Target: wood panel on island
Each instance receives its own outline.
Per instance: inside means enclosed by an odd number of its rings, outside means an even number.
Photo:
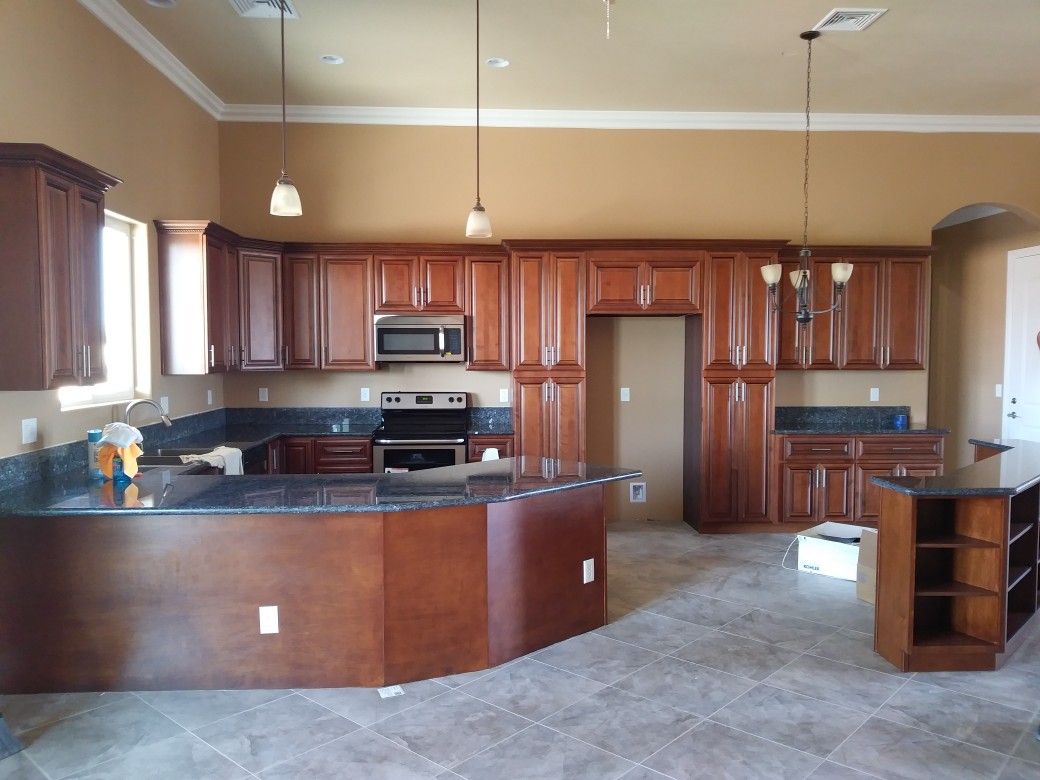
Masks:
[[[90,385],[105,381],[102,293],[102,232],[104,225],[104,194],[121,180],[42,144],[0,143],[0,263],[11,272],[5,275],[0,310],[0,332],[19,335],[0,341],[0,390],[44,390],[73,384]]]

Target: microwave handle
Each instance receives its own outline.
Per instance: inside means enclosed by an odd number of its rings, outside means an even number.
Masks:
[[[438,344],[440,352],[441,357],[445,357],[445,329],[442,325],[439,329],[438,338]]]

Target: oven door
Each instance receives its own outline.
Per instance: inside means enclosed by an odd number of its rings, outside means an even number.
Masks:
[[[373,448],[373,473],[392,473],[414,471],[457,465],[466,462],[466,448],[464,440],[454,440],[450,442],[423,442],[418,440],[406,443],[381,444],[378,439]]]
[[[375,357],[377,362],[460,362],[464,360],[464,327],[456,325],[410,324],[389,323],[376,321],[375,330]]]

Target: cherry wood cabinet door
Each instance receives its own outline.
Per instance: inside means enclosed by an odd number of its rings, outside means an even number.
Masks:
[[[705,377],[702,419],[702,450],[703,500],[702,515],[707,521],[732,522],[739,516],[738,485],[738,470],[739,434],[736,416],[736,390],[737,380],[730,378]]]
[[[644,263],[638,259],[590,258],[588,262],[588,313],[638,314],[643,312]]]
[[[840,318],[841,367],[846,369],[875,370],[882,368],[882,283],[882,260],[856,258],[854,265],[854,272],[846,287]]]
[[[493,448],[497,449],[500,458],[514,457],[514,437],[510,435],[474,435],[467,438],[467,462],[477,462],[482,460],[483,454],[487,449]]]
[[[817,518],[816,466],[785,463],[781,471],[782,477],[782,504],[781,516],[782,522],[804,523],[814,523]]]
[[[859,522],[863,521],[872,522],[877,522],[880,516],[881,500],[881,488],[871,483],[871,478],[875,476],[887,477],[895,475],[899,467],[896,463],[856,464],[855,469],[855,506],[854,521]]]
[[[734,253],[710,253],[707,262],[707,308],[704,325],[706,334],[705,343],[705,369],[738,369],[736,350],[739,345],[739,330],[743,309],[738,298],[741,290],[740,272],[743,259],[741,255]]]
[[[104,328],[102,254],[102,233],[104,226],[104,213],[103,196],[99,193],[76,187],[76,239],[78,243],[78,297],[75,312],[82,324],[80,340],[87,347],[85,368],[81,373],[81,382],[91,385],[104,382],[106,377],[104,358]]]
[[[515,437],[516,455],[535,458],[549,457],[551,446],[549,431],[550,427],[549,413],[548,380],[545,376],[514,375],[514,405],[516,422]]]
[[[883,298],[884,302],[883,341],[885,348],[885,368],[902,370],[911,369],[924,369],[926,361],[928,330],[929,270],[928,258],[890,258],[885,260]]]
[[[785,261],[781,263],[782,275],[779,283],[778,296],[781,307],[777,323],[777,369],[797,369],[802,368],[807,355],[808,328],[797,323],[794,318],[796,307],[794,288],[790,285],[789,274],[799,268],[798,261]]]
[[[306,437],[284,437],[281,444],[282,460],[279,473],[290,474],[315,474],[314,463],[314,439]]]
[[[512,262],[514,308],[512,336],[513,340],[514,369],[545,369],[548,364],[546,353],[549,332],[548,321],[550,309],[550,260],[548,254],[528,253],[515,255]]]
[[[928,465],[902,465],[902,472],[904,476],[920,478],[923,477],[931,477],[943,475],[943,466],[940,464],[930,464]]]
[[[506,258],[476,256],[467,258],[466,278],[467,282],[466,309],[467,313],[469,358],[467,370],[509,370],[509,266]]]
[[[83,356],[80,329],[76,314],[79,296],[77,290],[78,280],[73,258],[76,251],[75,223],[75,187],[71,182],[48,173],[42,173],[39,178],[40,193],[39,197],[42,262],[44,270],[44,292],[47,375],[47,387],[56,387],[77,382],[82,371]]]
[[[283,260],[283,324],[286,349],[286,368],[299,369],[319,368],[321,363],[319,351],[319,283],[318,260],[316,254],[286,254]]]
[[[812,323],[808,327],[808,355],[806,361],[806,367],[817,369],[837,369],[839,361],[839,314],[829,311],[814,316]],[[811,268],[811,309],[823,311],[830,308],[836,302],[830,265],[834,261],[830,258],[814,259]]]
[[[360,370],[375,368],[373,354],[372,275],[372,257],[365,255],[321,255],[319,259],[320,273],[320,319],[323,350],[321,366],[325,369]]]
[[[770,521],[770,458],[771,430],[773,422],[773,397],[774,379],[765,377],[741,379],[738,405],[740,422],[740,495],[741,499],[740,514],[733,520],[762,523]]]
[[[768,287],[763,281],[760,268],[777,262],[777,254],[755,253],[743,256],[740,271],[740,284],[738,288],[738,299],[742,313],[738,327],[739,343],[743,353],[739,365],[741,369],[773,369],[776,364],[776,335],[777,315],[768,294]]]
[[[226,312],[226,322],[228,366],[228,371],[240,369],[243,352],[244,326],[242,319],[242,312],[240,288],[241,276],[238,249],[229,246],[227,251],[225,308]]]
[[[420,279],[419,275],[420,265],[418,256],[375,256],[375,313],[409,313],[418,311],[422,308],[419,299]]]
[[[548,344],[553,348],[551,363],[553,370],[583,370],[585,359],[585,258],[583,254],[552,254],[552,283],[551,296],[552,304],[551,337]]]
[[[585,455],[585,379],[581,377],[553,377],[549,392],[550,396],[551,443],[549,456],[567,463],[584,462]]]
[[[822,464],[817,467],[819,471],[819,521],[851,522],[854,518],[854,483],[853,466],[846,464]]]
[[[281,254],[240,248],[239,255],[241,330],[242,335],[240,369],[245,370],[269,370],[282,369],[284,356],[282,336]]]
[[[457,256],[430,257],[420,257],[421,310],[433,313],[464,313],[464,283],[465,265],[463,257]]]
[[[703,252],[692,256],[673,259],[649,260],[644,264],[643,279],[648,288],[645,310],[649,313],[695,314],[702,312],[701,293],[702,286],[701,273],[703,262]]]
[[[208,339],[207,373],[226,373],[229,367],[230,344],[228,338],[228,322],[229,276],[228,272],[229,258],[228,247],[223,243],[211,238],[206,238],[206,310]]]

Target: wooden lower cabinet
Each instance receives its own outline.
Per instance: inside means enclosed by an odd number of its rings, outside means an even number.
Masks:
[[[468,437],[467,452],[467,462],[474,462],[481,461],[485,450],[492,448],[497,448],[500,458],[514,457],[514,437],[510,435],[476,435]]]
[[[284,437],[281,444],[282,456],[279,473],[288,474],[314,474],[314,439],[310,437]]]
[[[536,458],[548,458],[571,463],[585,461],[585,376],[514,375],[514,402],[516,454]]]
[[[286,436],[268,444],[268,474],[313,474],[372,473],[372,456],[371,439],[367,437],[331,437]]]

